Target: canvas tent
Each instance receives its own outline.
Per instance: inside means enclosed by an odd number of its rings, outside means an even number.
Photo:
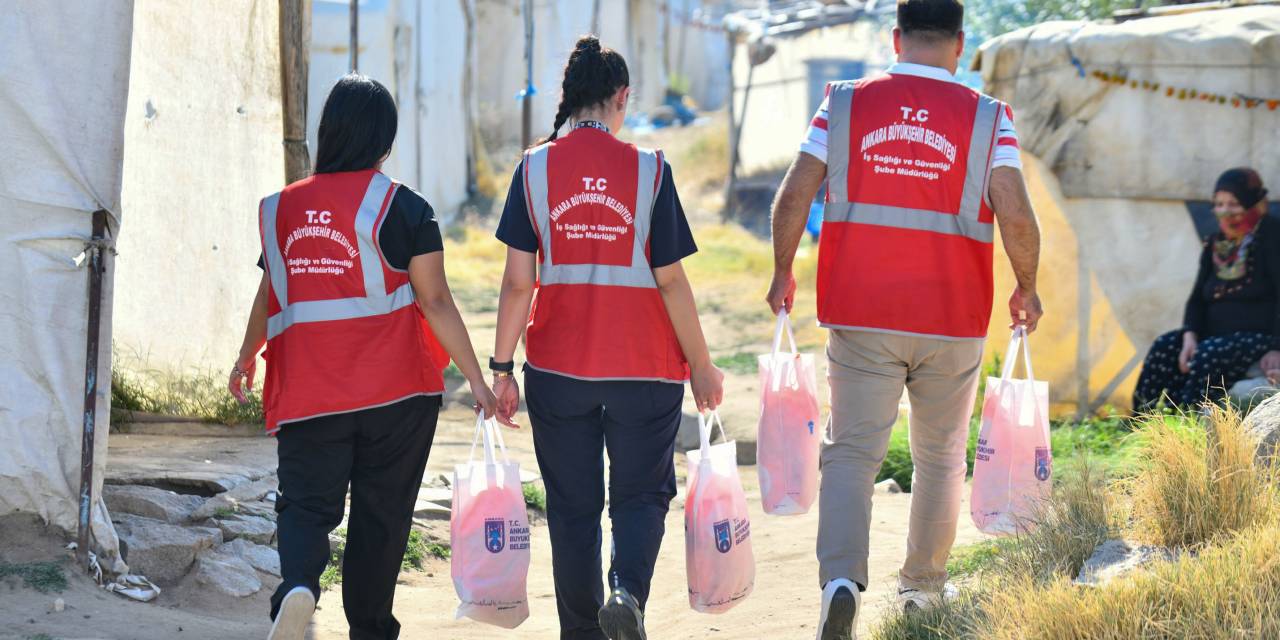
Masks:
[[[1035,340],[1037,376],[1050,381],[1055,408],[1084,413],[1108,404],[1126,408],[1142,359],[1155,336],[1178,327],[1197,264],[1201,233],[1215,227],[1207,203],[1217,174],[1232,166],[1253,165],[1270,185],[1280,185],[1280,148],[1274,143],[1280,115],[1280,6],[1258,6],[1189,13],[1120,23],[1052,22],[1006,34],[984,44],[975,60],[988,92],[1012,105],[1043,238],[1041,286],[1046,315]],[[1013,283],[1003,256],[997,256],[997,292],[1010,292]],[[1001,335],[1007,322],[1003,296],[998,298],[990,336]],[[994,351],[1004,347],[993,337],[988,346]]]
[[[0,514],[25,511],[67,531],[76,532],[78,521],[82,427],[85,417],[88,273],[77,259],[87,248],[93,212],[105,209],[112,233],[120,230],[124,121],[129,80],[133,2],[53,4],[34,1],[11,2],[0,15],[0,165],[0,274],[0,384]],[[112,262],[109,255],[103,290],[104,306],[98,355],[96,413],[103,418],[97,431],[92,479],[96,495],[100,496],[106,448],[110,369]],[[90,509],[94,548],[104,569],[124,572],[116,534],[100,497]]]
[[[121,369],[171,372],[214,371],[223,376],[238,353],[248,309],[262,272],[254,265],[261,250],[256,220],[259,199],[284,187],[279,52],[278,3],[249,0],[227,0],[218,3],[136,0],[124,149],[123,206],[129,218],[119,237],[114,318],[116,355]],[[200,25],[197,30],[173,25]]]
[[[790,2],[773,8],[738,12],[726,18],[726,25],[735,32],[735,50],[732,55],[733,114],[742,122],[738,132],[739,174],[774,171],[785,168],[795,156],[809,123],[824,97],[826,82],[869,76],[889,66],[894,60],[889,32],[862,9],[845,6],[824,6],[818,2]],[[773,51],[762,64],[752,64],[752,50],[762,42]]]
[[[599,4],[599,36],[603,45],[620,51],[628,63],[633,95],[631,109],[646,110],[661,104],[667,83],[662,54],[663,27],[659,1],[651,0],[537,0],[532,2],[534,23],[533,86],[536,91],[533,100],[532,121],[534,138],[548,134],[559,103],[563,66],[579,36],[592,32],[594,5]],[[492,144],[507,146],[520,143],[522,106],[515,96],[526,87],[525,28],[521,0],[475,0],[477,11],[477,65],[478,117],[486,139]]]
[[[463,6],[476,0],[360,0],[359,5],[359,71],[384,83],[395,97],[400,115],[396,143],[383,169],[387,174],[420,191],[440,215],[451,216],[468,196],[469,127],[463,89],[466,66],[466,20]],[[312,35],[308,92],[307,136],[312,159],[315,155],[318,127],[324,101],[336,80],[349,70],[350,0],[312,0]]]

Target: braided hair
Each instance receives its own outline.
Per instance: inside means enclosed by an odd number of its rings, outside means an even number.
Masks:
[[[542,143],[557,139],[559,130],[575,112],[603,103],[616,93],[621,88],[629,86],[629,74],[625,60],[617,51],[602,47],[597,36],[586,35],[579,38],[565,66],[562,87],[562,94],[551,134]]]

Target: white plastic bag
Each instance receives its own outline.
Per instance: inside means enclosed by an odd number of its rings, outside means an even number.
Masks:
[[[1033,518],[1043,502],[1050,496],[1052,465],[1048,416],[1048,383],[1034,379],[1025,328],[1019,327],[1014,333],[1007,351],[1001,378],[987,378],[981,428],[977,444],[972,485],[971,516],[978,529],[992,535],[1008,535],[1034,529]],[[1026,380],[1011,378],[1019,347],[1023,347]]]
[[[758,356],[759,380],[761,388],[761,413],[758,428],[757,453],[757,468],[764,512],[775,515],[794,515],[806,513],[817,497],[819,481],[819,450],[822,434],[818,427],[819,407],[813,354],[798,354],[790,322],[785,309],[778,314],[772,353]],[[791,347],[789,352],[782,351],[782,338],[785,330]]]
[[[530,532],[520,478],[519,464],[508,460],[499,425],[495,420],[479,417],[468,463],[455,466],[451,520],[451,574],[460,603],[455,615],[510,629],[519,626],[529,615],[526,586],[530,557]],[[483,440],[484,461],[475,461],[476,442]]]
[[[736,442],[730,441],[712,446],[710,440],[712,422],[719,423],[719,415],[713,412],[708,420],[699,413],[700,449],[688,452],[688,479],[685,513],[686,564],[690,605],[694,610],[706,613],[724,613],[751,594],[755,575],[746,498],[739,479],[736,460]]]

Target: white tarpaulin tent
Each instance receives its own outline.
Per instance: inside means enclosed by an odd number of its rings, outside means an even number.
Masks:
[[[468,129],[463,94],[466,24],[461,0],[360,0],[359,5],[359,71],[385,84],[395,97],[400,115],[395,145],[382,170],[421,193],[440,215],[452,214],[468,196]],[[315,158],[318,127],[324,101],[336,80],[349,70],[350,0],[312,0],[312,35],[308,89],[307,135],[311,157]]]
[[[133,5],[132,1],[59,3],[21,0],[0,12],[0,191],[0,351],[0,514],[26,511],[70,532],[77,530],[85,380],[88,274],[77,262],[91,236],[91,213],[106,209],[112,231],[119,229],[125,109],[129,78]],[[110,370],[112,261],[108,258],[103,293],[104,304],[97,375],[97,433],[93,474],[95,495],[100,496],[106,453]],[[99,497],[91,511],[94,546],[105,569],[122,573],[116,534]]]
[[[1216,176],[1229,167],[1245,165],[1256,167],[1275,194],[1280,184],[1280,108],[1280,9],[1261,6],[1146,18],[1123,23],[1052,22],[1010,33],[985,43],[976,59],[987,92],[1013,105],[1033,200],[1043,228],[1041,291],[1047,313],[1037,334],[1037,374],[1050,381],[1055,406],[1084,413],[1108,404],[1126,407],[1143,358],[1154,337],[1178,327],[1196,269],[1201,232],[1215,227],[1207,205]],[[997,258],[997,304],[990,336],[1002,335],[1007,319],[1004,297],[1014,286],[1002,256]]]
[[[477,84],[480,120],[487,139],[500,144],[520,143],[522,107],[516,96],[526,85],[525,31],[521,0],[475,0],[477,12]],[[599,0],[599,35],[602,45],[618,50],[627,61],[633,95],[631,109],[646,111],[662,103],[668,80],[663,64],[663,20],[658,2],[651,0]],[[532,101],[532,132],[535,139],[548,135],[558,106],[564,66],[579,36],[592,32],[592,14],[596,3],[585,0],[538,0],[534,2],[533,83],[536,93]],[[510,170],[502,167],[500,174]]]

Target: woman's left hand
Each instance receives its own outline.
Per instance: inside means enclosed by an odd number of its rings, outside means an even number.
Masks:
[[[1275,370],[1280,370],[1280,350],[1272,350],[1265,353],[1260,362],[1260,368],[1265,372],[1269,372]]]
[[[256,367],[256,355],[246,361],[238,360],[232,370],[229,377],[228,388],[233,397],[242,405],[248,402],[247,394],[252,391]]]

